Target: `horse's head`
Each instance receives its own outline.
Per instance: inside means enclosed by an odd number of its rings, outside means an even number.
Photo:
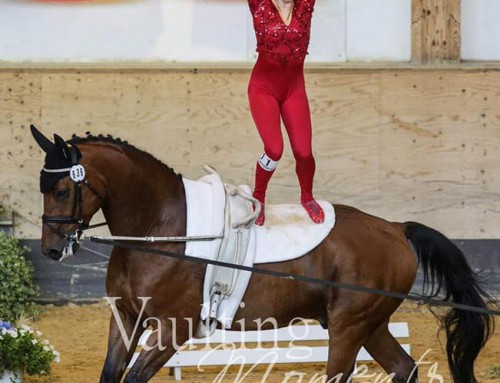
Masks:
[[[74,254],[79,247],[79,241],[83,230],[88,227],[92,217],[100,208],[104,202],[104,186],[97,176],[90,182],[85,170],[85,164],[81,150],[76,146],[70,144],[54,133],[54,143],[46,137],[32,124],[31,131],[36,142],[46,154],[44,166],[40,174],[40,190],[44,196],[44,210],[42,218],[43,225],[41,243],[43,254],[55,260],[60,261]]]

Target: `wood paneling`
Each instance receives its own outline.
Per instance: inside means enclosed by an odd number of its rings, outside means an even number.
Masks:
[[[461,32],[460,23],[460,0],[412,0],[412,62],[420,64],[431,64],[452,62],[456,62],[460,61]]]
[[[498,108],[500,70],[434,69],[359,69],[350,69],[308,69],[306,77],[312,113],[317,170],[315,192],[318,198],[351,205],[391,220],[416,220],[435,227],[456,238],[500,238],[500,174],[497,169],[500,158],[500,112]],[[57,133],[68,139],[74,132],[82,136],[88,131],[118,136],[151,153],[187,177],[195,179],[203,175],[202,164],[211,163],[228,183],[251,184],[255,161],[263,148],[250,116],[246,93],[250,69],[154,70],[60,70],[0,70],[0,197],[2,202],[18,211],[16,236],[36,238],[40,231],[41,197],[38,191],[38,177],[43,157],[29,135],[28,126],[33,121],[47,134]],[[289,145],[270,186],[269,202],[297,202],[299,190]]]

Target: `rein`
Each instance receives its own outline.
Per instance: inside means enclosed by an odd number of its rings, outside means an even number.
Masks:
[[[113,240],[102,237],[94,236],[86,238],[92,242],[104,244],[151,254],[169,257],[201,264],[218,266],[261,274],[284,279],[315,284],[342,289],[399,299],[412,301],[431,306],[438,306],[451,308],[483,314],[500,316],[500,310],[492,310],[485,308],[450,302],[431,298],[411,293],[407,294],[384,290],[328,280],[301,275],[285,273],[266,269],[235,264],[226,262],[195,257],[169,251],[143,247],[118,240]]]

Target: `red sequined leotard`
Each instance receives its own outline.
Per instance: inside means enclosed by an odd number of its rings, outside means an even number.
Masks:
[[[290,24],[286,25],[283,21],[276,7],[271,0],[249,0],[249,4],[257,40],[257,52],[265,54],[282,64],[293,64],[302,63],[306,56],[310,38],[311,21],[315,0],[297,0],[292,10],[292,14]]]
[[[265,154],[257,164],[256,170],[254,196],[264,204],[268,183],[275,169],[261,162],[264,157],[269,164],[269,159],[276,163],[282,156],[284,145],[281,130],[281,117],[289,137],[293,153],[296,160],[296,171],[301,189],[301,201],[311,217],[318,224],[324,217],[321,208],[315,201],[312,193],[315,162],[312,152],[312,133],[310,111],[305,86],[303,66],[309,44],[311,21],[315,0],[295,0],[289,26],[284,23],[278,10],[271,0],[248,0],[255,30],[259,55],[251,76],[248,89],[250,107],[253,118],[263,142]],[[256,224],[262,224],[264,218],[259,222],[260,216]],[[316,210],[312,213],[311,206]]]

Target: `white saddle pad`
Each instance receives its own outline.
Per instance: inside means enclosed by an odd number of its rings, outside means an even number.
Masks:
[[[256,254],[254,260],[255,264],[286,261],[300,257],[307,253],[319,245],[333,228],[335,221],[335,212],[332,204],[325,201],[318,201],[325,214],[325,221],[321,224],[315,224],[310,218],[305,210],[301,205],[295,204],[266,205],[265,211],[266,215],[265,224],[262,226],[255,226],[256,234]]]
[[[328,202],[319,200],[318,202],[325,212],[325,221],[321,224],[314,224],[302,206],[297,204],[266,204],[266,218],[264,226],[254,226],[256,238],[254,263],[264,263],[288,261],[302,256],[320,244],[332,229],[335,223],[335,212],[332,204]],[[222,234],[224,221],[224,189],[217,175],[206,175],[198,181],[183,179],[186,192],[187,208],[187,236],[197,236],[210,235],[217,236]],[[185,254],[195,257],[209,259],[216,253],[221,240],[212,241],[187,241]]]
[[[325,213],[325,222],[321,224],[313,223],[301,205],[266,205],[266,220],[264,226],[253,226],[248,251],[243,264],[248,267],[256,263],[282,262],[301,257],[319,245],[332,229],[335,222],[335,212],[333,206],[325,201],[318,201]],[[218,236],[224,233],[224,212],[225,200],[224,187],[218,174],[211,174],[203,177],[198,181],[183,179],[186,194],[187,212],[187,236]],[[238,279],[238,284],[231,295],[220,304],[217,318],[225,327],[229,328],[246,290],[251,273],[242,271]],[[217,255],[222,240],[218,239],[211,241],[187,241],[185,253],[190,256],[213,260]],[[202,305],[201,318],[206,320],[210,304],[209,284],[205,283],[204,288],[204,301]],[[210,264],[207,268],[207,273],[213,272],[213,268]]]

